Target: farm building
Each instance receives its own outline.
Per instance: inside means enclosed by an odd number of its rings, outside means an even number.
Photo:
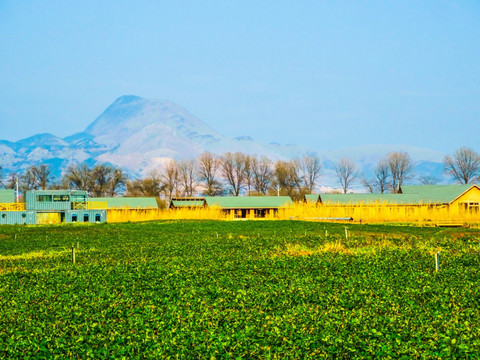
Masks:
[[[423,205],[456,207],[461,210],[476,211],[478,212],[480,200],[480,186],[473,184],[468,184],[464,185],[405,185],[400,188],[400,193],[396,194],[349,193],[347,194],[319,194],[305,195],[304,201],[308,203],[313,203],[327,205],[357,205],[361,204],[366,205],[372,204],[407,205]]]
[[[216,197],[205,197],[205,200],[208,207],[218,207],[228,214],[236,218],[263,218],[273,216],[281,209],[285,207],[294,204],[289,196],[243,196],[239,197],[231,196],[218,196]]]
[[[263,218],[273,216],[282,208],[293,203],[290,197],[286,196],[214,196],[212,197],[206,196],[204,197],[186,197],[184,198],[174,197],[170,203],[170,209],[187,208],[214,207],[222,209],[226,213],[236,218]]]
[[[35,224],[50,223],[73,222],[88,222],[93,223],[106,221],[106,210],[97,204],[89,201],[86,191],[66,190],[32,190],[25,193],[25,203],[13,204],[15,203],[0,204],[0,224]]]
[[[461,185],[418,185],[402,186],[399,195],[417,197],[421,203],[426,203],[440,205],[447,205],[451,208],[457,207],[460,210],[466,210],[470,212],[478,212],[480,200],[480,187],[475,184],[465,184]]]
[[[158,203],[156,197],[98,197],[94,198],[90,198],[90,201],[105,204],[105,209],[158,209]]]

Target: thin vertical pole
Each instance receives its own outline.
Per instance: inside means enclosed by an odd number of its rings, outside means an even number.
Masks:
[[[437,252],[435,256],[435,268],[436,272],[438,272],[440,267],[440,252]]]
[[[75,260],[75,247],[72,243],[72,262],[74,265],[76,261]]]

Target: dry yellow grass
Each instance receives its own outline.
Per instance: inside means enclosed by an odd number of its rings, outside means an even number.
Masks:
[[[59,251],[45,251],[39,250],[41,251],[34,251],[22,254],[16,255],[0,255],[0,261],[5,261],[5,260],[9,261],[22,260],[31,260],[43,258],[51,258],[63,255],[68,252],[69,252],[69,250]]]
[[[302,244],[296,244],[288,243],[283,247],[278,249],[274,254],[274,256],[284,255],[297,257],[302,256],[307,256],[316,255],[324,253],[332,253],[345,254],[349,255],[352,254],[351,250],[345,247],[342,243],[338,242],[327,242],[319,246],[312,248]]]
[[[334,218],[352,218],[356,222],[368,222],[372,223],[393,222],[418,223],[419,224],[430,223],[434,224],[441,223],[476,223],[480,222],[480,214],[461,211],[458,206],[433,206],[428,204],[410,205],[395,205],[383,203],[350,205],[352,204],[336,205],[331,204],[321,205],[297,203],[279,212],[280,217],[285,219],[294,218],[312,220],[324,220]]]
[[[295,203],[294,205],[282,208],[274,215],[270,214],[266,219],[277,219],[281,220],[292,219],[318,221],[328,221],[332,219],[353,218],[353,222],[376,223],[391,223],[395,222],[404,223],[429,224],[448,224],[452,223],[465,224],[480,223],[480,214],[476,213],[463,212],[457,207],[422,205],[394,205],[381,203],[364,205],[322,205]],[[224,220],[234,220],[233,214],[227,214],[218,208],[203,208],[155,209],[116,209],[108,210],[107,218],[109,222],[115,222],[187,219]],[[246,218],[253,219],[253,213]]]
[[[160,209],[113,209],[107,211],[107,218],[108,222],[129,222],[127,221],[135,222],[139,221],[162,220],[192,219],[197,220],[225,220],[230,218],[218,208],[205,208],[200,208]]]

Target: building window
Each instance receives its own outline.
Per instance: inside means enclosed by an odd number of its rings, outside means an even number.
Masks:
[[[77,219],[77,214],[72,214],[72,222],[77,222],[78,218]]]
[[[257,218],[265,218],[266,216],[266,214],[267,210],[265,209],[255,209],[254,212],[254,217]]]
[[[83,220],[85,221],[83,222],[89,222],[89,214],[84,214]]]
[[[4,219],[7,217],[5,213],[3,213],[2,216],[3,220]]]
[[[96,214],[95,217],[95,222],[101,222],[101,215],[100,214]]]
[[[465,203],[461,203],[460,206],[462,208],[467,212],[472,213],[478,213],[480,205],[479,202],[463,202]]]
[[[69,196],[67,195],[54,195],[53,197],[53,201],[56,202],[68,202],[69,200]]]
[[[37,195],[37,202],[52,202],[52,195]]]
[[[21,217],[22,215],[22,218],[26,218],[26,213],[22,213]]]

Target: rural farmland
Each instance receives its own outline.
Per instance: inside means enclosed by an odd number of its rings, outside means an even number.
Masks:
[[[170,220],[166,221],[108,224],[68,224],[35,226],[5,225],[0,228],[0,357],[31,358],[238,358],[399,358],[475,358],[480,351],[479,261],[480,245],[480,230],[471,228],[451,228],[381,225],[338,224],[298,221],[218,221]],[[435,268],[435,256],[440,253],[439,272]],[[75,263],[72,262],[72,245],[75,251]]]

